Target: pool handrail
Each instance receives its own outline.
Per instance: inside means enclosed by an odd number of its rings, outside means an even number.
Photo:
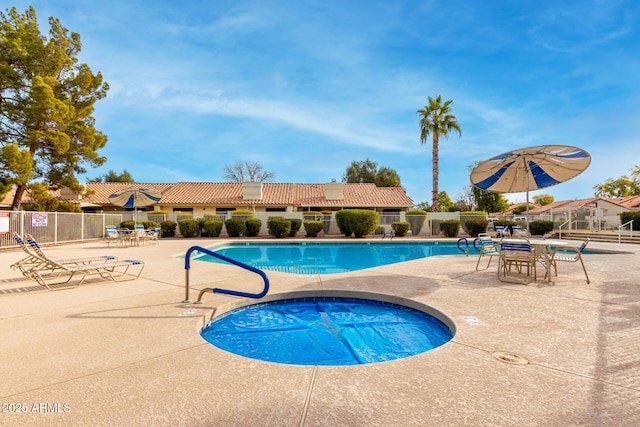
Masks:
[[[469,243],[467,239],[468,238],[462,237],[458,239],[457,244],[458,249],[463,252],[467,257],[469,254]],[[462,243],[463,241],[466,247],[465,249],[461,248],[460,244]]]
[[[254,267],[231,258],[225,256],[208,249],[198,246],[192,246],[185,254],[185,299],[183,303],[192,302],[189,298],[189,280],[190,260],[191,254],[195,251],[201,252],[260,275],[263,279],[264,285],[263,291],[258,294],[219,288],[206,288],[201,291],[197,301],[200,302],[200,298],[205,291],[209,290],[213,293],[219,293],[236,296],[258,299],[263,297],[268,293],[270,282],[265,272]]]

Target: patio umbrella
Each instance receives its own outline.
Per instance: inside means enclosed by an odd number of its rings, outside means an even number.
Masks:
[[[529,192],[558,184],[573,178],[583,172],[589,165],[592,157],[583,149],[571,146],[561,145],[544,145],[510,151],[491,158],[479,164],[472,172],[470,176],[471,184],[485,191],[503,193],[513,193],[526,192],[527,224],[528,229],[529,209]]]
[[[109,203],[126,208],[134,208],[134,224],[137,216],[137,208],[151,205],[157,202],[161,199],[161,193],[157,190],[149,188],[128,188],[109,195]]]

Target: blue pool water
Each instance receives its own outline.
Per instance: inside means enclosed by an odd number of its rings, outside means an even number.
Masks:
[[[250,358],[286,364],[311,365],[349,365],[373,363],[398,359],[425,352],[440,346],[452,339],[453,333],[443,322],[421,311],[395,304],[354,298],[318,297],[283,300],[247,306],[230,312],[217,319],[201,332],[201,336],[210,343],[221,349]]]
[[[433,256],[446,255],[465,255],[459,250],[456,242],[368,243],[249,243],[227,244],[211,248],[215,252],[260,269],[300,274],[329,274],[360,270]],[[225,263],[217,258],[208,255],[201,255],[197,260]]]

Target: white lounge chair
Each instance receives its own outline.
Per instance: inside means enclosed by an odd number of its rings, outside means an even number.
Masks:
[[[118,261],[115,257],[107,256],[67,259],[60,260],[49,257],[31,235],[25,234],[33,254],[40,258],[41,264],[28,268],[21,269],[24,275],[50,290],[58,290],[76,287],[82,284],[87,276],[96,274],[106,279],[117,281],[132,280],[140,276],[145,264],[141,261],[135,260]],[[137,274],[130,274],[128,270],[139,267]],[[79,283],[70,283],[75,276],[80,276]]]
[[[49,257],[34,238],[29,234],[25,234],[24,238],[15,232],[13,234],[14,238],[21,248],[27,253],[27,257],[11,265],[11,268],[21,271],[25,276],[29,277],[29,273],[34,270],[41,269],[52,269],[54,265],[53,263],[75,265],[93,263],[102,263],[110,261],[117,261],[117,257],[113,256],[97,256],[80,258],[64,259],[58,259]]]

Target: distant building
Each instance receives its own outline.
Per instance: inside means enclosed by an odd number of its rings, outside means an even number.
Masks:
[[[398,214],[412,208],[414,203],[402,187],[378,187],[372,183],[343,183],[333,182],[322,184],[268,183],[250,182],[240,183],[190,182],[168,183],[121,183],[117,182],[99,183],[86,183],[85,195],[68,194],[68,191],[52,190],[52,195],[62,200],[79,204],[86,212],[109,211],[121,211],[125,209],[110,203],[109,196],[117,191],[132,187],[151,188],[160,191],[162,198],[157,204],[142,209],[147,211],[158,210],[172,212],[190,212],[196,217],[202,217],[206,214],[221,214],[238,209],[247,209],[256,212],[300,212],[312,210],[319,211],[324,210],[333,211],[353,208],[374,210],[382,214]],[[0,207],[9,209],[13,195],[12,191],[4,199]],[[31,201],[26,198],[23,202]]]

